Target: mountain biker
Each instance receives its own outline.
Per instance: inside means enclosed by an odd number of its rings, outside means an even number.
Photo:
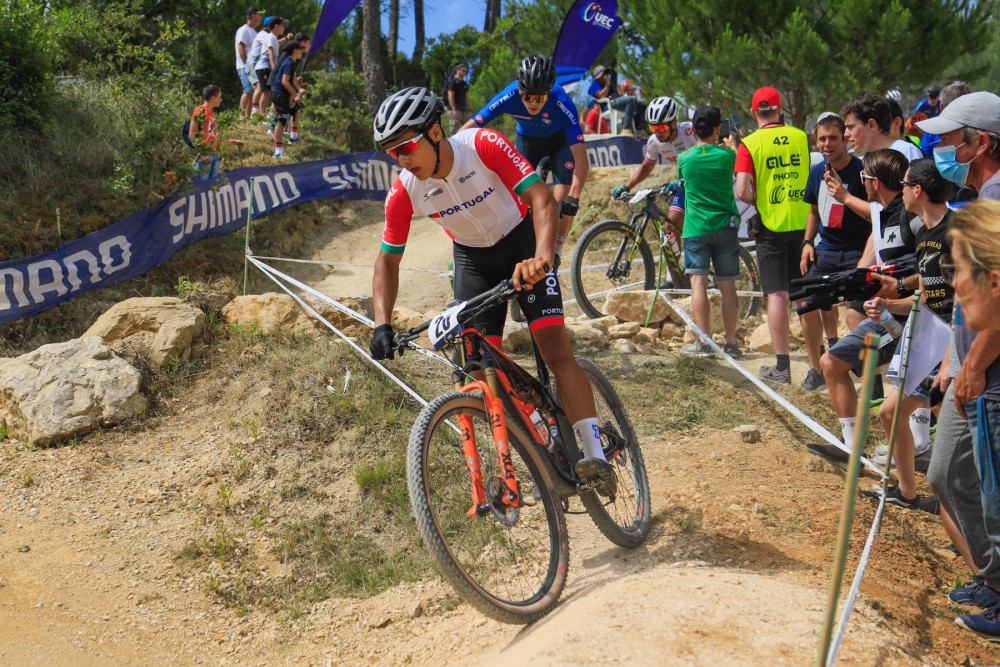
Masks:
[[[583,135],[575,105],[561,86],[555,85],[556,71],[552,58],[538,55],[530,55],[521,61],[517,71],[517,77],[470,120],[462,126],[462,130],[485,126],[502,114],[509,114],[517,119],[516,148],[535,168],[545,156],[550,157],[555,185],[553,195],[559,206],[560,217],[555,242],[555,261],[557,265],[569,230],[578,211],[580,195],[587,179],[589,168]]]
[[[440,122],[445,107],[436,94],[424,88],[410,87],[389,96],[381,105],[374,120],[374,137],[379,146],[398,162],[403,169],[384,201],[386,221],[373,279],[374,334],[369,346],[373,359],[394,358],[392,313],[398,290],[398,273],[412,218],[416,214],[430,215],[454,241],[455,295],[460,301],[470,299],[512,276],[519,301],[544,362],[552,369],[564,407],[585,454],[575,467],[582,480],[597,479],[607,493],[615,486],[614,474],[603,453],[591,385],[575,359],[564,324],[562,300],[558,280],[553,267],[557,209],[555,200],[527,161],[500,132],[489,129],[467,129],[447,138]],[[502,304],[480,315],[476,326],[493,343],[500,346],[507,309]]]
[[[690,121],[677,122],[679,106],[671,97],[663,96],[654,99],[646,109],[646,120],[652,133],[648,139],[644,151],[644,160],[636,169],[625,185],[617,187],[612,191],[612,196],[617,199],[624,199],[631,190],[649,176],[661,157],[676,167],[678,155],[697,143],[694,126]],[[668,217],[671,223],[680,230],[683,226],[684,214],[684,192],[680,189],[671,201]]]

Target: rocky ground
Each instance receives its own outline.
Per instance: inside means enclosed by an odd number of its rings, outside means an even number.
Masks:
[[[583,515],[570,515],[570,577],[560,603],[550,615],[528,627],[505,626],[483,618],[433,575],[392,587],[373,597],[334,595],[293,616],[262,606],[226,605],[212,590],[225,575],[225,534],[212,520],[272,489],[271,503],[249,545],[271,577],[290,566],[266,555],[274,545],[268,528],[291,516],[295,498],[280,492],[290,469],[307,465],[290,443],[274,437],[263,417],[280,405],[282,378],[237,369],[237,360],[217,359],[212,374],[180,371],[173,397],[144,418],[54,447],[33,448],[8,437],[0,445],[0,665],[186,664],[431,665],[495,664],[513,659],[538,664],[800,665],[813,662],[824,609],[844,479],[840,471],[806,454],[803,444],[815,439],[730,369],[714,361],[702,361],[681,393],[712,395],[698,404],[661,391],[672,376],[673,352],[663,348],[624,354],[593,349],[585,353],[607,370],[624,398],[639,432],[652,487],[653,530],[645,543],[632,551],[613,547]],[[989,647],[952,623],[957,610],[944,596],[965,568],[934,551],[947,541],[935,518],[890,510],[878,540],[843,649],[842,664],[989,664],[997,660]],[[376,208],[362,203],[344,212],[344,229],[318,231],[306,258],[341,262],[336,267],[309,267],[297,273],[328,293],[366,295],[379,226]],[[430,222],[413,230],[426,253],[408,252],[404,267],[428,271],[404,273],[402,305],[422,313],[447,299],[447,245]],[[350,469],[334,469],[309,501],[365,527],[365,507]],[[182,558],[195,535],[216,534],[217,563],[202,573]],[[830,423],[825,397],[790,388],[781,392],[811,415]],[[852,572],[874,511],[872,505],[859,500],[848,572]],[[267,449],[276,473],[248,470],[245,483],[232,482],[254,448]],[[626,169],[594,174],[595,190],[611,188]],[[746,423],[758,428],[760,441],[746,444],[732,429]],[[350,423],[333,449],[367,446],[349,439]],[[712,412],[711,420],[681,413],[699,404]],[[801,352],[794,357],[796,381],[804,375]],[[744,363],[752,369],[769,357],[756,353]],[[372,383],[371,377],[357,373],[353,383]],[[222,354],[213,344],[199,354]]]

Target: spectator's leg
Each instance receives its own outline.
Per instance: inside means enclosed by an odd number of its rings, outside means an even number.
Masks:
[[[768,327],[776,355],[788,356],[789,352],[790,330],[788,317],[789,301],[789,294],[786,290],[769,294],[767,311]]]
[[[740,318],[740,309],[735,280],[717,279],[716,284],[720,290],[722,297],[722,311],[726,343],[736,345],[736,334],[739,326]]]
[[[992,588],[1000,588],[1000,491],[987,494],[993,482],[988,477],[985,484],[981,483],[979,470],[980,456],[978,433],[979,419],[975,404],[967,404],[965,408],[969,421],[962,420],[954,406],[953,383],[945,395],[938,427],[938,436],[933,449],[932,469],[935,457],[939,456],[938,447],[943,444],[942,437],[953,430],[952,420],[958,419],[968,435],[967,442],[960,438],[956,445],[952,464],[949,472],[950,500],[956,503],[957,508],[953,515],[968,543],[973,560],[980,566],[979,573]],[[997,461],[997,451],[1000,435],[997,403],[988,401],[990,417],[988,421],[992,428],[993,459]],[[978,505],[971,496],[972,492],[978,495]],[[975,516],[977,509],[979,513],[978,521]]]
[[[707,334],[711,335],[710,320],[710,304],[707,293],[708,281],[708,276],[703,274],[690,275],[691,287],[691,305],[693,318],[698,327]]]
[[[822,346],[824,329],[824,323],[821,318],[821,311],[817,310],[813,310],[800,316],[800,320],[810,368],[819,371],[820,367],[820,347]]]
[[[832,308],[828,311],[819,310],[819,314],[823,325],[823,329],[827,340],[838,339],[839,311],[837,308]],[[813,368],[819,368],[817,366]]]
[[[910,397],[900,397],[898,391],[890,391],[885,400],[879,409],[879,417],[886,435],[891,433],[892,421],[897,401],[902,401],[898,424],[895,434],[895,443],[893,457],[898,479],[900,492],[904,498],[914,498],[917,494],[915,478],[914,445],[912,433],[909,427],[909,417],[916,408],[926,406],[925,402],[918,398]]]

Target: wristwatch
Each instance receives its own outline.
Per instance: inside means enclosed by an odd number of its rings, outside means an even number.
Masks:
[[[810,239],[804,239],[801,243],[801,248],[803,248],[807,246],[812,246],[814,245],[814,241]]]

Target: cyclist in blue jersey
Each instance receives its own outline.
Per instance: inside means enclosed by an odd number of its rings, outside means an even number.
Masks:
[[[544,157],[550,158],[555,185],[553,195],[560,206],[560,218],[555,247],[557,265],[567,236],[579,206],[579,197],[585,184],[589,169],[582,130],[574,103],[562,87],[555,84],[556,70],[552,59],[546,56],[532,55],[523,59],[518,68],[517,77],[460,129],[483,127],[504,113],[517,119],[516,148],[536,168]]]

